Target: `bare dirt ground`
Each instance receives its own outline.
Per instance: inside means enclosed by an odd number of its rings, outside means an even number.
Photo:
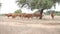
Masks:
[[[55,16],[55,18],[53,19],[49,16],[44,16],[42,20],[41,20],[37,18],[31,18],[29,19],[25,18],[21,18],[17,17],[14,19],[10,18],[12,17],[9,18],[5,16],[0,16],[0,34],[60,34],[60,16]]]

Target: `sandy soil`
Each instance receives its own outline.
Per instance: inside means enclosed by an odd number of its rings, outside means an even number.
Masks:
[[[54,20],[53,18],[52,20],[50,16],[44,16],[42,20],[41,20],[37,18],[32,18],[30,19],[17,17],[14,19],[10,18],[12,17],[9,18],[5,16],[0,16],[0,34],[60,34],[60,16],[55,16]]]

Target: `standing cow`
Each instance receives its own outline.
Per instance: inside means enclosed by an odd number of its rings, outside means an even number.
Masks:
[[[52,11],[51,12],[51,16],[53,20],[54,18],[55,13],[54,15],[54,13],[56,12]]]
[[[9,18],[10,17],[14,18],[18,15],[16,14],[8,13],[10,14],[4,14]]]

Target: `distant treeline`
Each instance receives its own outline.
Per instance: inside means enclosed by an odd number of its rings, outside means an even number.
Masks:
[[[60,11],[54,11],[55,15],[60,16]],[[45,15],[46,13],[46,15],[50,15],[51,11],[46,11]]]
[[[5,14],[0,14],[0,16],[5,16]]]
[[[12,14],[16,13],[14,14],[19,14],[23,12],[21,10],[17,10]],[[60,11],[54,11],[55,15],[60,16]],[[50,15],[51,11],[48,11],[44,12],[45,13],[43,14]],[[0,16],[5,16],[5,14],[0,14]],[[40,13],[38,11],[34,13]]]

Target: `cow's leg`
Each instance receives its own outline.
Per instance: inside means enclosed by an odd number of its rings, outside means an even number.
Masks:
[[[9,15],[8,18],[10,17]]]
[[[54,19],[54,15],[53,14],[51,15],[52,19]]]
[[[12,18],[15,18],[13,15]]]
[[[9,18],[11,16],[6,16]]]

